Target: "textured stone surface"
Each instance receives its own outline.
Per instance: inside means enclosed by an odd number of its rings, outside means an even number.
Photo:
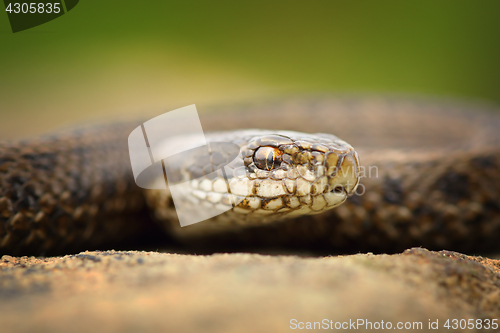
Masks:
[[[312,322],[326,319],[338,322],[361,319],[377,322],[422,322],[425,331],[429,321],[439,320],[442,331],[450,331],[441,327],[447,319],[500,318],[500,261],[479,257],[472,257],[448,251],[434,252],[415,248],[396,255],[379,255],[363,254],[337,257],[307,258],[292,256],[268,256],[253,254],[225,254],[202,256],[144,252],[87,252],[55,258],[14,257],[3,256],[0,263],[0,319],[2,332],[78,332],[101,331],[132,332],[140,331],[211,332],[234,331],[243,332],[290,331],[290,320],[295,318],[299,322]]]

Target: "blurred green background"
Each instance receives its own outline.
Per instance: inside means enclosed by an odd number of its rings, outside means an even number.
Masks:
[[[379,93],[442,96],[464,99],[476,99],[500,103],[500,1],[425,1],[171,1],[98,1],[82,0],[73,10],[55,20],[34,28],[12,34],[6,13],[0,13],[0,138],[29,136],[74,123],[109,119],[153,116],[171,109],[195,103],[200,111],[209,105],[258,100],[275,96],[315,93]]]

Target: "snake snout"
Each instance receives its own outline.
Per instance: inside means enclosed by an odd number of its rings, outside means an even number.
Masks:
[[[328,169],[332,171],[327,173],[329,179],[329,186],[331,190],[336,192],[343,191],[349,196],[354,194],[359,183],[360,172],[359,159],[357,154],[354,150],[350,153],[339,157],[338,155],[330,159],[337,160],[336,167],[330,168]]]

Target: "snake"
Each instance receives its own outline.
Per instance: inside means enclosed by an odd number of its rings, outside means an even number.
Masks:
[[[363,251],[391,253],[415,246],[437,249],[478,252],[499,250],[500,231],[500,114],[494,105],[450,100],[410,97],[358,96],[306,96],[218,106],[200,114],[201,123],[208,142],[229,142],[239,149],[232,157],[214,154],[182,158],[172,172],[179,179],[167,178],[170,188],[174,183],[184,184],[189,210],[195,211],[222,206],[223,213],[201,222],[181,227],[170,189],[143,189],[134,182],[127,142],[128,135],[142,122],[136,121],[91,125],[63,130],[32,138],[0,142],[0,252],[12,255],[47,255],[104,248],[118,244],[130,244],[141,235],[146,242],[156,237],[194,250],[225,251],[258,248],[316,250],[331,253],[352,253]],[[226,169],[225,178],[213,170]]]

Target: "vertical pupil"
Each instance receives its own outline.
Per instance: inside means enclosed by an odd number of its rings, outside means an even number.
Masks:
[[[267,161],[266,169],[268,170],[272,170],[274,167],[275,158],[274,151],[268,151],[267,154],[266,163]]]

